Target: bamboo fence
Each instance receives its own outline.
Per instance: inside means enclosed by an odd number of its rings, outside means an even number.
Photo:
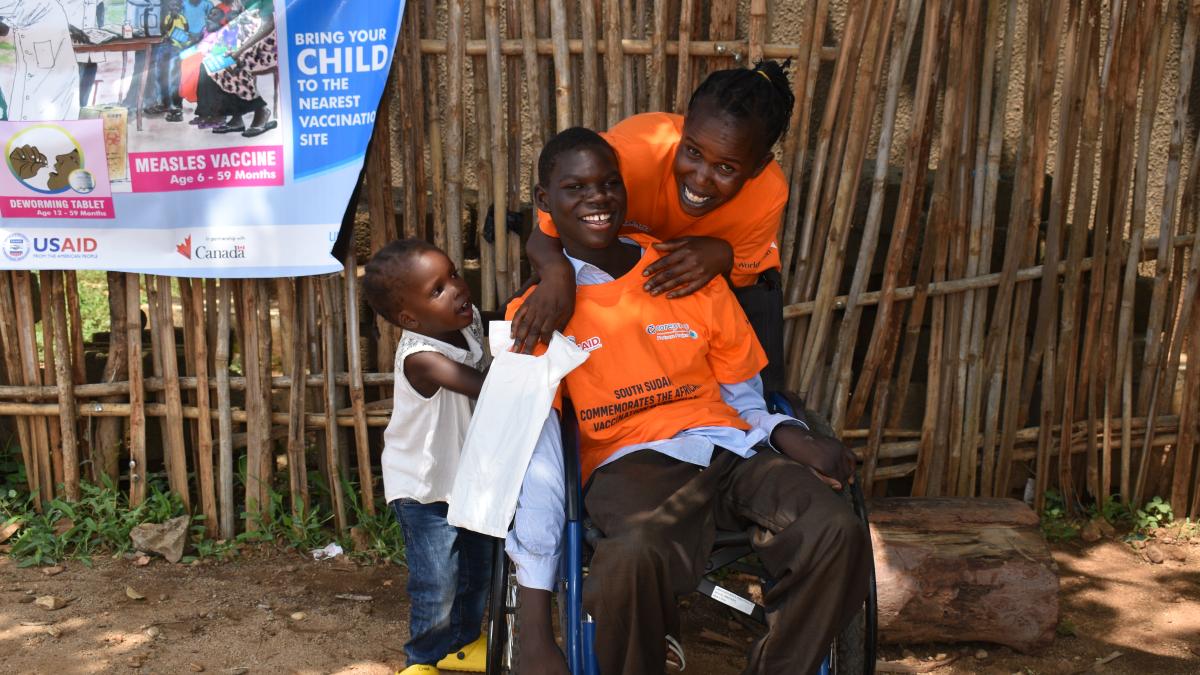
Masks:
[[[1169,498],[1177,515],[1200,516],[1196,455],[1200,441],[1200,310],[1200,165],[1196,63],[1200,0],[963,0],[776,0],[642,0],[448,0],[409,1],[389,88],[369,154],[357,235],[341,275],[273,280],[196,280],[108,273],[110,333],[84,336],[74,272],[0,272],[1,415],[13,432],[30,484],[43,497],[78,497],[80,479],[118,478],[134,502],[144,499],[148,475],[162,475],[216,537],[255,527],[272,490],[286,492],[295,515],[321,501],[341,529],[352,525],[351,499],[373,510],[378,489],[379,428],[387,424],[397,330],[371,315],[359,297],[358,275],[369,251],[398,236],[427,236],[478,279],[477,304],[493,309],[519,288],[527,270],[520,245],[530,229],[530,168],[548,135],[573,124],[602,127],[647,110],[685,111],[688,95],[708,72],[764,58],[788,59],[796,100],[789,132],[776,152],[792,189],[779,234],[785,284],[789,383],[861,455],[867,489],[877,494],[1019,496],[1028,482],[1037,500],[1054,487],[1073,505],[1119,493],[1137,504],[1157,493]]]

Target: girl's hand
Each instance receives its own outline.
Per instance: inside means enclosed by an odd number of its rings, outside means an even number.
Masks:
[[[650,277],[643,287],[652,295],[667,293],[668,298],[684,297],[699,290],[715,277],[731,271],[733,262],[733,248],[723,239],[696,236],[679,238],[653,245],[656,249],[667,254],[644,269],[644,275]]]
[[[548,344],[554,331],[564,329],[574,311],[575,299],[574,269],[567,263],[564,269],[553,269],[546,273],[514,315],[512,322],[513,351],[529,355],[540,341]]]

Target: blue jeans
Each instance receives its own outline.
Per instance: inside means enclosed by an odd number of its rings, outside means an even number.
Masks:
[[[470,643],[479,637],[489,589],[493,538],[452,526],[446,520],[448,505],[443,502],[423,504],[411,499],[399,499],[389,503],[403,530],[409,574],[407,589],[410,597],[410,638],[404,647],[408,666],[419,664],[435,664],[448,654]]]
[[[155,76],[152,81],[157,83],[158,95],[157,103],[163,107],[174,110],[181,109],[182,99],[180,92],[181,66],[179,58],[180,48],[170,43],[165,43],[155,47],[153,56],[155,60],[154,68]]]

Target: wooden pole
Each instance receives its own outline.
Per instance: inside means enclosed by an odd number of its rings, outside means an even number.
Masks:
[[[827,337],[833,321],[832,300],[836,295],[843,268],[850,231],[850,222],[870,130],[874,117],[879,72],[886,49],[896,5],[895,0],[888,0],[886,4],[870,1],[866,24],[867,29],[863,38],[864,48],[857,70],[858,81],[854,90],[854,104],[847,129],[848,137],[842,169],[838,178],[835,199],[824,249],[826,253],[821,264],[815,300],[816,306],[804,349],[798,356],[802,363],[799,391],[804,398],[811,391],[819,368],[824,366]],[[821,408],[821,398],[816,398],[816,405]]]
[[[536,45],[537,33],[537,18],[532,0],[521,0],[520,11],[520,22],[523,50],[526,97],[525,111],[529,118],[530,135],[532,139],[529,158],[537,158],[540,154],[544,139],[542,135],[545,124],[542,115],[542,107],[540,103],[544,89],[542,83],[542,77]],[[537,181],[536,170],[530,169],[529,193],[532,199],[533,188]],[[614,93],[610,92],[609,98],[610,106]],[[615,53],[612,58],[620,58]],[[538,226],[534,217],[534,227]],[[524,142],[517,146],[523,148]]]
[[[751,66],[764,58],[764,46],[768,40],[767,29],[767,0],[751,0],[749,8],[748,47],[748,61]]]
[[[168,411],[164,441],[164,451],[170,488],[180,496],[186,509],[190,509],[191,500],[189,494],[187,462],[181,407],[182,403],[178,380],[178,364],[173,317],[173,297],[170,277],[158,276],[156,280],[157,286],[157,316],[154,316],[155,307],[151,307],[153,325],[156,318],[159,328],[159,339],[157,343],[163,376],[166,383],[165,400]]]
[[[44,332],[44,340],[52,339],[58,358],[55,364],[57,385],[59,390],[59,415],[62,443],[61,447],[65,497],[72,502],[80,498],[80,483],[78,428],[76,414],[76,403],[73,392],[74,381],[71,370],[72,353],[69,345],[63,272],[50,272],[51,316],[43,316],[44,326],[49,325],[49,330]]]
[[[289,390],[287,449],[291,503],[293,518],[300,520],[308,510],[308,498],[307,467],[305,447],[304,416],[307,409],[306,386],[307,359],[308,325],[305,315],[312,291],[313,277],[304,277],[295,280],[289,287],[294,292],[296,312],[289,317],[280,317],[293,322],[296,347],[292,352],[292,361],[290,369],[292,380]]]
[[[870,392],[875,383],[876,372],[884,361],[884,337],[896,333],[892,325],[899,317],[895,317],[894,294],[898,285],[910,228],[914,225],[925,189],[925,177],[933,124],[932,117],[936,101],[935,87],[940,63],[938,56],[938,37],[940,33],[940,11],[926,11],[921,53],[914,99],[914,120],[921,123],[914,123],[906,143],[904,175],[884,271],[878,311],[869,348],[843,424],[855,424],[865,412]]]
[[[624,56],[620,48],[622,36],[621,0],[604,0],[604,16],[603,20],[605,53],[604,54],[606,93],[606,128],[610,128],[624,117],[625,95],[625,79]],[[532,56],[526,55],[527,61]],[[526,46],[527,54],[530,46]]]
[[[21,363],[20,346],[15,323],[17,315],[13,297],[14,286],[13,273],[0,270],[0,316],[11,317],[15,320],[0,321],[0,339],[2,339],[5,370],[11,383],[18,384],[25,382],[24,372]],[[26,486],[32,494],[38,490],[36,464],[30,420],[24,416],[16,418],[17,429],[23,464],[26,468]],[[40,507],[40,502],[35,501],[35,506]]]
[[[52,318],[51,302],[52,288],[51,271],[43,270],[38,275],[37,297],[39,310],[38,319],[43,321],[42,362],[38,376],[45,385],[57,386],[56,354],[53,341],[50,337]],[[47,453],[50,481],[55,491],[55,496],[61,496],[61,490],[64,480],[62,458],[62,439],[59,421],[46,419],[49,443]],[[30,330],[36,330],[35,326],[31,323]]]
[[[1132,389],[1132,357],[1133,317],[1140,252],[1145,233],[1147,190],[1152,133],[1161,89],[1164,58],[1169,39],[1170,22],[1159,17],[1153,12],[1152,23],[1156,24],[1152,40],[1149,68],[1142,86],[1144,91],[1139,122],[1138,138],[1129,239],[1129,252],[1126,259],[1121,291],[1117,329],[1116,369],[1123,389]],[[1131,493],[1132,469],[1132,440],[1125,425],[1121,444],[1120,495],[1124,498]],[[1120,395],[1122,419],[1127,420],[1133,417],[1134,399],[1131,392],[1124,392]],[[1161,238],[1170,239],[1170,226],[1166,232],[1160,232]],[[1181,91],[1189,88],[1181,85]]]
[[[788,303],[799,301],[818,256],[814,251],[814,242],[821,237],[817,220],[823,188],[827,187],[826,178],[838,175],[841,157],[836,151],[830,152],[836,123],[845,115],[839,115],[839,108],[848,98],[842,90],[850,90],[847,73],[857,64],[859,51],[862,45],[862,31],[866,9],[861,0],[851,4],[823,116],[818,132],[813,166],[810,172],[806,207],[794,277],[789,278],[785,296]],[[802,359],[792,358],[789,364],[787,379],[789,388],[795,390],[800,384]],[[794,321],[791,354],[802,349],[806,341],[802,330],[796,330]],[[827,170],[826,165],[832,157],[834,164]]]
[[[447,31],[446,88],[447,96],[446,117],[447,123],[446,148],[446,203],[445,207],[446,221],[447,252],[456,267],[462,268],[463,263],[463,234],[462,223],[463,205],[462,201],[464,145],[463,138],[463,102],[465,58],[463,31],[464,25],[462,0],[447,0]]]
[[[19,350],[25,382],[29,384],[41,384],[40,367],[34,329],[33,294],[33,283],[29,272],[15,270],[12,274],[14,285],[13,293],[16,310],[16,325],[18,333]],[[32,447],[35,460],[30,472],[37,479],[39,504],[44,505],[55,497],[53,475],[50,458],[52,445],[47,426],[47,420],[43,418],[34,418],[30,420],[33,439]]]
[[[581,30],[582,52],[581,89],[581,125],[595,130],[601,121],[600,82],[598,75],[598,44],[596,32],[596,9],[595,0],[583,0],[579,5],[579,15]]]
[[[241,306],[241,345],[242,363],[246,377],[245,408],[248,413],[245,497],[245,531],[256,531],[261,527],[264,510],[267,506],[262,499],[265,478],[262,474],[263,456],[267,451],[269,426],[267,411],[263,409],[264,393],[261,386],[259,341],[264,337],[260,334],[259,299],[254,279],[243,279],[237,283]]]
[[[126,333],[128,362],[130,415],[129,420],[129,446],[130,450],[129,471],[129,500],[132,507],[144,502],[146,492],[145,482],[147,473],[145,423],[145,402],[143,390],[141,303],[140,278],[137,274],[130,273],[125,275]]]
[[[474,75],[475,110],[481,117],[476,126],[477,143],[476,154],[476,182],[477,186],[475,210],[476,231],[481,273],[481,298],[476,302],[485,310],[497,308],[497,297],[494,251],[494,241],[488,241],[485,235],[485,226],[492,203],[491,191],[493,187],[491,156],[491,122],[482,118],[490,108],[487,78],[487,67],[486,60],[475,58],[472,64]],[[470,29],[472,35],[482,35],[486,32],[484,0],[473,0],[471,8]]]
[[[837,379],[826,389],[833,392],[833,399],[830,406],[831,422],[836,433],[844,428],[844,414],[849,392],[853,355],[862,314],[861,297],[866,288],[868,275],[874,261],[882,220],[887,174],[895,124],[899,90],[903,74],[903,67],[908,58],[914,38],[921,7],[921,0],[910,0],[906,12],[900,12],[895,30],[904,37],[892,42],[884,106],[873,175],[871,192],[862,241],[851,285],[845,301],[845,307],[829,377]]]
[[[500,37],[498,0],[485,0],[485,30],[489,46],[486,62],[487,72],[487,99],[492,131],[491,135],[490,154],[492,187],[491,194],[491,207],[494,225],[494,263],[496,291],[498,298],[505,300],[511,293],[509,276],[507,215],[508,202],[507,131],[505,121],[503,86],[503,66],[499,46]]]
[[[521,221],[521,226],[509,235],[507,248],[508,270],[507,284],[514,295],[521,285],[522,275],[522,242],[523,226],[521,194],[522,190],[523,155],[524,143],[516,139],[523,139],[521,81],[521,60],[514,58],[505,58],[506,69],[505,76],[507,84],[505,91],[506,138],[514,139],[507,155],[507,198],[508,210]],[[520,34],[520,8],[517,2],[507,2],[505,6],[505,35],[510,38],[518,38]],[[502,303],[507,300],[507,296],[499,299]]]
[[[796,246],[797,229],[799,224],[801,201],[801,183],[808,155],[809,129],[820,59],[816,55],[820,50],[824,35],[829,0],[816,0],[812,15],[803,28],[800,56],[794,81],[794,91],[796,102],[800,109],[799,122],[789,135],[785,145],[794,144],[791,160],[787,165],[790,169],[789,200],[784,219],[781,247],[781,271],[785,288],[791,284]],[[791,345],[790,335],[796,322],[788,322],[785,331],[785,345]]]
[[[235,520],[233,477],[234,471],[234,462],[232,446],[232,411],[229,381],[230,350],[230,320],[232,297],[231,289],[236,283],[226,278],[219,283],[215,299],[217,321],[216,342],[214,360],[218,414],[218,496],[220,535],[227,540],[234,536]],[[297,352],[302,347],[297,344]]]
[[[347,366],[350,377],[349,393],[354,419],[354,431],[357,456],[357,465],[362,507],[368,515],[375,515],[375,510],[371,458],[371,452],[364,409],[365,405],[365,393],[362,374],[361,351],[359,339],[357,272],[357,262],[352,252],[346,257],[345,264],[344,302],[346,309]]]
[[[197,427],[197,453],[199,460],[197,464],[198,488],[206,533],[211,539],[219,535],[219,525],[214,475],[212,421],[209,386],[208,347],[204,321],[205,287],[203,280],[195,279],[190,281],[192,288],[190,314],[190,319],[185,321],[184,329],[192,332],[195,349],[195,358],[192,363],[197,381],[195,401],[199,416]],[[180,284],[188,284],[189,280],[181,279]],[[293,352],[302,352],[302,348],[293,348]],[[190,312],[185,308],[185,318]],[[217,298],[209,296],[214,303]]]
[[[570,105],[572,88],[570,73],[570,61],[567,43],[566,11],[562,0],[550,0],[549,5],[551,20],[551,29],[555,86],[556,131],[561,131],[572,126],[571,109]]]
[[[333,277],[324,277],[319,287],[320,302],[322,314],[321,327],[324,385],[323,390],[326,422],[325,431],[326,461],[328,487],[332,497],[335,526],[339,532],[344,532],[348,526],[344,495],[341,478],[339,441],[336,423],[337,400],[335,383],[333,377],[335,362],[334,326],[331,319],[334,315],[335,290]]]

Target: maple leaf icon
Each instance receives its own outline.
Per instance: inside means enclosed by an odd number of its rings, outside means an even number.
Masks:
[[[182,243],[177,245],[176,248],[178,253],[188,259],[191,259],[191,253],[192,249],[191,242],[191,236],[189,235]]]

